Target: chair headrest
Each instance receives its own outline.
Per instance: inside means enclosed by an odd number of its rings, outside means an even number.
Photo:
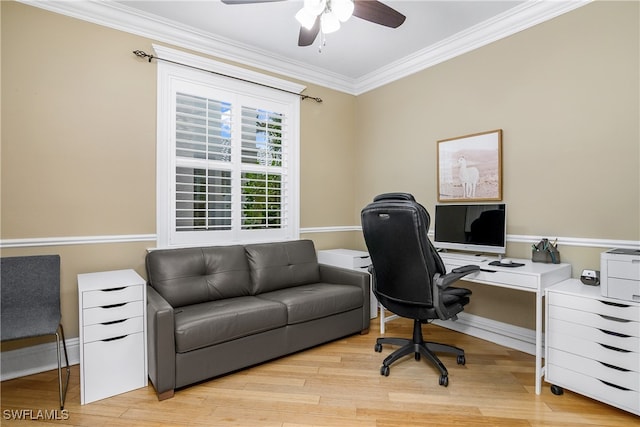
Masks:
[[[381,194],[375,197],[373,200],[375,202],[383,200],[396,200],[415,201],[415,199],[413,195],[408,193],[394,192],[392,193],[387,193]]]

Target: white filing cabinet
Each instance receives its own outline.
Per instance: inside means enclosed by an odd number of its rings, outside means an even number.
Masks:
[[[81,405],[142,387],[147,386],[146,312],[146,283],[134,270],[119,270],[78,275],[80,368]]]
[[[601,254],[601,292],[603,296],[624,300],[640,302],[640,250],[628,249],[612,249]]]
[[[623,301],[602,296],[598,286],[588,286],[575,279],[569,279],[549,288],[546,292],[547,311],[545,375],[545,380],[553,384],[552,391],[560,395],[563,387],[630,412],[640,415],[640,303]]]
[[[370,255],[365,251],[361,251],[345,249],[333,249],[329,250],[322,250],[318,251],[317,255],[319,263],[329,265],[360,271],[368,272],[368,268],[371,264]],[[377,318],[378,303],[371,287],[370,294],[370,318]]]

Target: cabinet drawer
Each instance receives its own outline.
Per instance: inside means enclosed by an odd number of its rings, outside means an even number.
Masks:
[[[631,321],[614,317],[592,313],[551,305],[548,307],[550,322],[561,320],[577,324],[591,327],[620,334],[625,334],[631,336],[640,337],[640,322]]]
[[[559,307],[553,305],[549,307],[549,324],[553,325],[557,322],[566,322],[580,327],[593,329],[602,333],[608,333],[613,336],[622,336],[621,340],[624,340],[625,336],[633,337],[640,343],[640,322],[635,322],[619,319],[612,317],[565,308]],[[591,336],[595,339],[601,335],[595,331]]]
[[[555,292],[549,292],[549,304],[564,307],[570,307],[577,310],[596,313],[621,319],[630,320],[640,322],[640,306],[627,304],[622,301],[611,302],[604,300],[583,297]]]
[[[104,323],[91,325],[84,327],[84,343],[102,340],[108,340],[143,331],[143,324],[144,318],[141,316],[111,323]]]
[[[87,308],[124,303],[143,299],[143,285],[135,285],[133,286],[115,287],[107,289],[83,292],[83,308]]]
[[[554,365],[577,372],[635,391],[640,391],[640,373],[609,366],[589,358],[550,348],[547,360]]]
[[[560,320],[554,319],[550,324],[549,328],[554,332],[573,336],[574,337],[613,347],[622,350],[634,352],[640,355],[640,338],[632,336],[620,334],[613,332],[609,332],[605,330],[577,324]]]
[[[95,324],[108,322],[141,316],[144,314],[143,307],[143,303],[140,299],[139,301],[90,308],[83,310],[83,325],[87,326]]]
[[[558,349],[573,354],[586,357],[600,362],[626,369],[636,372],[640,372],[640,354],[636,352],[617,350],[605,346],[596,342],[583,339],[570,334],[560,333],[550,326],[547,336],[549,342],[546,344],[552,349]]]
[[[519,287],[531,289],[537,289],[538,285],[538,281],[535,276],[501,271],[491,270],[493,271],[477,271],[466,276],[464,276],[470,280],[495,284],[496,283],[507,285],[512,288],[517,288]],[[460,266],[461,265],[446,265],[447,271],[449,271]],[[460,264],[464,266],[468,264]],[[460,279],[465,281],[465,278]]]
[[[551,363],[546,366],[546,380],[549,382],[598,400],[626,410],[638,414],[640,410],[640,393],[636,391],[622,389],[615,386],[607,384],[595,378],[564,368],[558,366]]]
[[[84,381],[82,392],[84,397],[84,403],[87,403],[135,389],[146,386],[144,343],[143,333],[136,333],[116,340],[108,341],[97,341],[84,344],[84,362],[82,367],[83,371]]]

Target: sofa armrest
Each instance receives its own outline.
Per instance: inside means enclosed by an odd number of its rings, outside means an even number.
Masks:
[[[362,333],[368,332],[370,321],[370,299],[371,293],[370,289],[371,275],[365,271],[359,271],[323,264],[319,264],[320,270],[320,279],[322,282],[357,286],[360,287],[363,293],[363,314]]]
[[[155,289],[148,285],[147,290],[147,332],[148,366],[149,377],[155,388],[160,400],[173,396],[175,385],[175,342],[174,309]]]

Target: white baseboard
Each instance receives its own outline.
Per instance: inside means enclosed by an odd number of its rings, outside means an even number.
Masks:
[[[514,349],[533,355],[535,355],[535,331],[471,314],[462,312],[458,314],[458,320],[454,321],[441,321],[437,320],[433,322],[434,324],[492,342],[499,345]]]
[[[4,351],[0,353],[0,380],[2,381],[34,374],[55,369],[58,367],[56,341],[27,347],[14,350]],[[67,353],[70,365],[74,365],[79,363],[79,338],[73,338],[66,340]],[[65,362],[63,349],[61,349],[62,355],[62,366],[65,366]]]

